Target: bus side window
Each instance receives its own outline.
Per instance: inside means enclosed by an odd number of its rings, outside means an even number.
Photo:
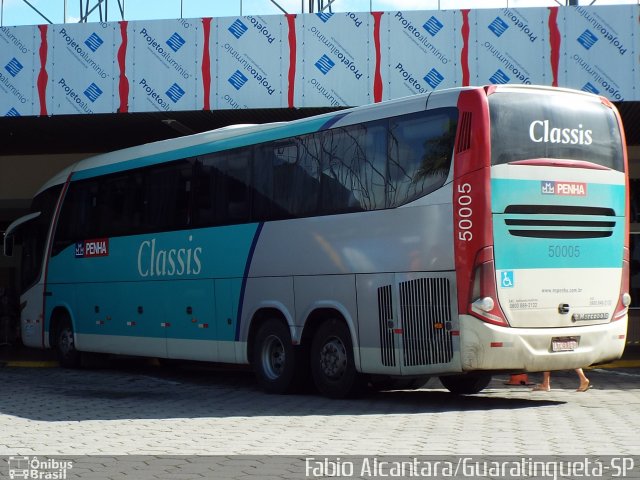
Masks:
[[[395,207],[412,201],[441,187],[446,180],[451,165],[457,122],[457,108],[443,108],[390,119],[389,131],[388,207]]]
[[[148,232],[155,231],[183,229],[189,227],[189,207],[191,191],[191,163],[185,160],[166,165],[161,165],[153,167],[146,172],[145,179],[142,219],[143,230]]]
[[[209,226],[242,223],[250,222],[250,184],[249,186],[251,149],[244,148],[211,154],[201,158],[196,163],[196,170],[194,192],[194,221],[196,226]]]
[[[70,245],[78,241],[96,238],[98,234],[98,206],[99,202],[98,193],[98,181],[93,179],[71,183],[65,196],[57,227],[52,250],[52,255],[56,255]]]
[[[100,186],[100,196],[101,202],[99,216],[101,222],[99,228],[100,236],[109,237],[140,233],[142,228],[142,203],[140,198],[143,182],[143,174],[139,171],[133,171],[121,174],[103,179]]]
[[[384,182],[386,158],[386,121],[377,121],[333,129],[325,132],[323,144],[324,156],[322,182],[322,213],[326,214],[352,212],[384,208]]]
[[[277,209],[286,212],[287,217],[294,218],[303,217],[317,214],[320,189],[320,164],[321,146],[319,133],[295,138],[290,141],[278,143],[265,148],[271,149],[271,154],[266,156],[270,160],[273,173],[273,201]]]

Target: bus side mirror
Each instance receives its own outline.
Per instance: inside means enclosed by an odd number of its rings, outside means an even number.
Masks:
[[[12,257],[13,256],[14,244],[14,235],[12,234],[6,235],[5,233],[4,244],[4,255],[8,257]]]

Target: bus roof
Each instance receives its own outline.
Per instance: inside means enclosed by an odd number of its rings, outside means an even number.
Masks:
[[[488,92],[496,90],[512,91],[533,90],[578,93],[574,90],[535,86],[509,85],[496,86],[492,85],[487,87],[464,87],[440,90],[384,102],[351,108],[288,122],[245,125],[232,125],[209,131],[155,142],[97,155],[80,161],[61,171],[46,182],[37,193],[64,182],[72,175],[74,179],[88,178],[118,171],[128,170],[162,162],[182,159],[219,151],[310,133],[324,129],[339,122],[344,125],[356,123],[365,119],[372,109],[379,110],[378,119],[405,113],[412,106],[425,105],[413,111],[424,108],[431,95],[440,95],[467,90],[486,88]],[[349,120],[344,119],[349,115]]]

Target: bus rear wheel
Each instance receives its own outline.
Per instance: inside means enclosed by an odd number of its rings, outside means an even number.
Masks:
[[[269,319],[262,324],[257,331],[252,353],[252,363],[254,372],[261,387],[269,393],[282,394],[291,392],[297,385],[298,373],[300,369],[296,361],[297,352],[293,346],[289,329],[284,322],[277,319]]]
[[[440,380],[444,387],[454,394],[474,394],[478,393],[488,386],[492,378],[490,374],[480,373],[468,373],[468,374],[445,376],[438,377]]]
[[[331,398],[343,398],[353,396],[359,393],[364,386],[363,377],[356,371],[351,337],[348,327],[344,322],[334,319],[324,322],[320,327],[313,338],[311,349],[311,370],[314,382],[319,392],[324,395]]]
[[[69,368],[76,368],[80,367],[81,361],[81,354],[75,347],[75,338],[71,322],[69,318],[64,318],[60,323],[57,330],[56,341],[56,350],[59,362],[62,367]]]

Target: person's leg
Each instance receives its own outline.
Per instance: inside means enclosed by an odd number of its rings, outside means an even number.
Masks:
[[[579,389],[578,387],[577,391],[582,392],[588,390],[589,386],[589,380],[584,373],[582,368],[575,369],[580,381]]]
[[[550,391],[550,373],[549,371],[545,371],[544,373],[543,371],[543,380],[541,384],[536,385],[533,390],[536,391]]]

